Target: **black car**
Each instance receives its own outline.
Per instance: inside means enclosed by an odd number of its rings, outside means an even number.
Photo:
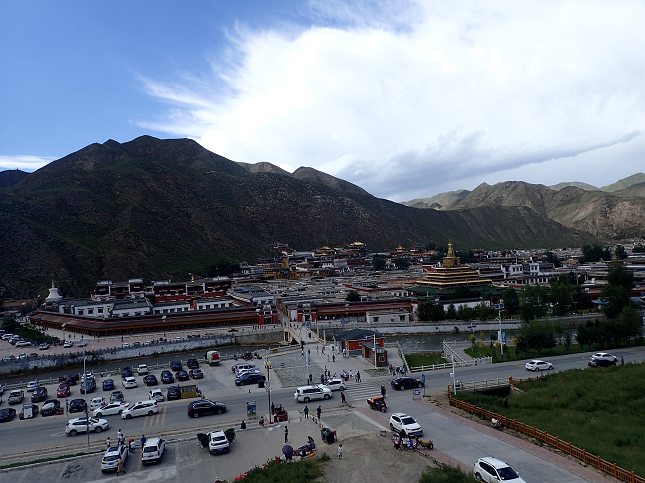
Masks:
[[[204,376],[202,370],[197,368],[198,369],[191,369],[189,372],[190,377],[191,377],[194,379],[203,379]]]
[[[187,364],[188,368],[190,369],[194,369],[199,367],[199,363],[197,359],[191,358],[192,359],[188,359]]]
[[[13,408],[5,408],[0,410],[0,423],[3,422],[8,422],[12,420],[16,415],[16,410]]]
[[[149,374],[150,375],[146,375],[143,379],[143,381],[145,385],[150,386],[156,385],[159,383],[155,375]]]
[[[161,374],[161,382],[165,384],[172,383],[175,381],[174,377],[171,371],[167,370],[163,370]]]
[[[59,399],[50,399],[45,402],[42,406],[40,412],[43,417],[48,416],[55,415],[57,410],[61,407]]]
[[[70,376],[63,376],[59,377],[59,382],[63,382],[69,386],[77,385],[76,384],[78,379],[76,377]]]
[[[173,361],[171,365],[171,370],[174,371],[178,371],[182,369],[182,365],[181,361]]]
[[[187,412],[188,416],[196,418],[202,416],[202,415],[217,414],[219,415],[226,412],[226,405],[221,402],[215,402],[205,399],[203,400],[195,401],[191,402],[188,406]]]
[[[615,366],[616,362],[604,359],[592,359],[592,360],[588,362],[588,366],[591,367],[604,367]]]
[[[32,394],[31,399],[31,403],[41,402],[47,399],[48,393],[46,388],[44,387],[37,387]]]
[[[188,373],[184,370],[179,370],[176,374],[177,380],[180,381],[187,381],[190,379]]]
[[[177,399],[181,399],[181,392],[179,387],[177,386],[169,386],[167,389],[167,399],[168,401]]]
[[[394,379],[391,383],[392,388],[396,389],[401,390],[409,388],[419,388],[423,387],[424,383],[419,379],[414,378],[410,377],[401,377]]]
[[[70,413],[75,412],[83,412],[85,409],[85,400],[83,399],[73,399],[69,404],[69,411]]]
[[[235,383],[238,387],[240,385],[255,384],[260,381],[264,381],[267,379],[262,374],[254,373],[246,373],[239,376],[235,378]]]
[[[113,402],[117,401],[124,402],[125,400],[124,395],[122,391],[113,391],[110,397],[110,401],[108,402]]]
[[[103,391],[105,391],[114,390],[115,384],[114,380],[112,379],[105,379],[102,383],[102,387]]]

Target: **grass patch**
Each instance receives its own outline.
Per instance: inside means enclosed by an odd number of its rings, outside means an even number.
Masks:
[[[423,353],[415,353],[406,355],[405,357],[409,367],[427,366],[430,365],[443,364],[447,362],[442,356],[441,352],[425,352]]]
[[[418,483],[476,483],[477,481],[472,473],[466,473],[457,468],[448,465],[444,465],[438,468],[427,469],[423,472]]]
[[[526,392],[513,394],[509,399],[509,410],[503,409],[503,398],[477,393],[460,393],[459,398],[470,403],[495,411],[508,417],[534,426],[578,447],[640,475],[645,475],[645,435],[641,429],[645,416],[645,364],[627,364],[615,367],[578,369],[551,374],[540,379],[522,383],[518,386]]]
[[[246,478],[242,481],[246,483],[271,483],[278,482],[301,483],[308,483],[323,475],[323,466],[330,458],[325,458],[317,457],[286,464],[272,460],[262,467],[257,467],[249,471]]]

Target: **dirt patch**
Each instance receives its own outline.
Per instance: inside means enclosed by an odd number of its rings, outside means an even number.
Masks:
[[[339,460],[337,453],[338,443],[318,447],[320,451],[328,453],[331,458],[325,468],[325,474],[320,480],[327,483],[357,483],[389,481],[418,481],[424,470],[429,467],[436,467],[431,457],[425,458],[420,451],[396,451],[393,447],[389,432],[378,433],[378,432],[345,439],[341,442],[343,446],[343,459]]]

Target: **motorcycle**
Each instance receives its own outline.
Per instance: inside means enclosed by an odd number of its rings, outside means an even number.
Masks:
[[[432,441],[430,440],[422,440],[417,438],[416,442],[414,446],[417,448],[433,449],[434,445]]]

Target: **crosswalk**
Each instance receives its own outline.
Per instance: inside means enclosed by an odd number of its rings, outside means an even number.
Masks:
[[[347,399],[352,401],[365,400],[369,398],[381,396],[380,390],[381,386],[385,386],[387,391],[391,389],[390,384],[391,379],[385,378],[377,378],[375,379],[371,379],[358,383],[351,383],[344,392]]]
[[[146,416],[144,420],[143,427],[145,428],[147,427],[160,426],[164,425],[167,411],[167,406],[163,406],[158,413],[152,416]]]

